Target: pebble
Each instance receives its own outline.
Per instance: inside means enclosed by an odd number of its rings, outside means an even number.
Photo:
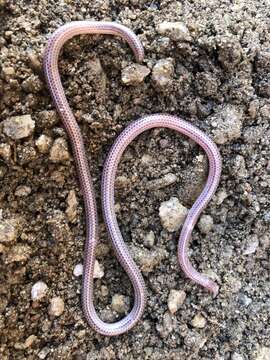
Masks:
[[[95,261],[94,268],[94,272],[93,277],[98,279],[102,278],[104,275],[104,269],[102,265],[96,260]]]
[[[18,116],[10,117],[10,118],[3,121],[3,130],[5,134],[14,140],[25,138],[32,134],[34,130],[35,126],[35,122],[32,120],[31,115],[20,115],[22,116]]]
[[[31,291],[31,297],[33,301],[37,301],[42,299],[46,294],[48,290],[48,286],[43,281],[39,281],[33,285]]]
[[[183,304],[185,300],[186,296],[186,294],[184,291],[180,290],[176,290],[172,289],[169,294],[168,301],[168,308],[171,314],[173,314],[177,312]]]
[[[217,205],[221,205],[223,202],[228,196],[228,195],[225,189],[223,189],[221,190],[217,193],[215,197],[216,203]]]
[[[64,162],[70,159],[69,151],[68,150],[68,146],[66,140],[63,138],[57,138],[54,142],[51,148],[50,153],[50,157],[49,157],[52,162]]]
[[[19,197],[23,197],[28,196],[31,192],[31,187],[24,185],[22,185],[17,187],[15,192],[15,196]]]
[[[257,355],[255,360],[269,360],[270,358],[270,347],[262,347],[257,350]]]
[[[241,136],[242,124],[242,116],[243,112],[233,105],[228,104],[222,106],[215,112],[213,116],[210,117],[210,122],[212,126],[212,130],[214,141],[218,144],[223,144],[231,142],[233,140],[237,139]]]
[[[249,306],[252,303],[252,299],[248,297],[248,296],[244,294],[240,294],[238,298],[238,300],[240,304],[241,305],[245,307]]]
[[[9,243],[14,242],[17,238],[17,230],[12,221],[10,220],[3,220],[1,221],[0,222],[0,243]]]
[[[40,135],[38,139],[37,139],[35,143],[40,153],[44,154],[48,153],[50,148],[52,144],[52,138],[48,136],[43,134],[41,135]]]
[[[185,218],[188,212],[188,209],[183,206],[176,197],[172,197],[167,201],[161,203],[159,210],[159,216],[163,227],[170,232],[173,232],[179,230],[180,226],[184,223]]]
[[[231,358],[231,360],[244,360],[244,357],[238,353],[234,353]]]
[[[123,84],[128,85],[136,85],[141,83],[150,72],[150,70],[145,66],[138,64],[133,64],[128,66],[122,70],[121,79]]]
[[[155,240],[155,235],[153,231],[152,230],[148,233],[147,233],[144,239],[144,245],[149,248],[153,247]]]
[[[212,230],[214,222],[213,223],[213,218],[209,215],[202,215],[198,223],[198,227],[201,233],[203,234],[207,234]]]
[[[9,144],[3,143],[1,144],[0,145],[0,155],[4,160],[9,161],[11,157],[11,146]]]
[[[39,77],[35,75],[32,75],[23,81],[22,86],[23,90],[28,93],[37,93],[42,90],[43,86],[43,84]]]
[[[119,294],[115,294],[114,296],[113,294],[111,305],[113,310],[120,314],[124,314],[128,312],[129,308],[129,299],[123,295]]]
[[[168,173],[161,178],[151,181],[148,184],[148,189],[153,190],[157,190],[168,186],[173,184],[177,181],[177,177],[176,175],[172,173]]]
[[[5,261],[6,263],[23,262],[30,258],[32,251],[29,245],[19,244],[12,247],[7,254]]]
[[[175,41],[184,41],[189,42],[193,39],[192,38],[186,25],[182,22],[171,22],[165,21],[159,24],[158,24],[156,29],[158,33],[162,35],[166,35],[171,39]]]
[[[76,193],[74,190],[70,190],[66,200],[67,204],[67,207],[65,212],[69,222],[73,223],[76,221],[77,213],[78,199],[77,201]]]
[[[37,340],[37,336],[33,335],[31,335],[25,340],[24,347],[27,348],[31,347],[36,340]]]
[[[140,267],[141,271],[145,273],[149,273],[153,271],[155,267],[159,265],[168,255],[167,251],[161,248],[156,248],[153,250],[144,249],[133,245],[133,246],[130,247],[131,252],[135,260]]]
[[[38,354],[38,358],[42,360],[46,359],[47,356],[50,352],[50,348],[46,347],[44,347]]]
[[[259,240],[257,235],[252,235],[247,239],[247,243],[245,248],[243,252],[243,255],[248,255],[252,254],[256,252],[257,248],[259,245]]]
[[[3,67],[2,70],[2,72],[6,80],[11,77],[13,77],[15,74],[15,69],[12,67]]]
[[[195,315],[191,322],[191,325],[195,328],[204,328],[206,326],[206,322],[207,323],[205,318],[199,313]]]
[[[62,298],[58,297],[55,297],[50,300],[50,304],[48,310],[49,315],[56,317],[59,317],[64,312],[65,308],[64,302]]]
[[[79,263],[81,264],[78,264],[74,267],[73,274],[75,277],[78,277],[82,275],[83,273],[83,264]]]
[[[172,78],[174,71],[173,60],[170,58],[166,59],[163,59],[158,61],[154,66],[152,72],[152,79],[155,85],[156,85],[160,88],[166,87],[172,80]]]

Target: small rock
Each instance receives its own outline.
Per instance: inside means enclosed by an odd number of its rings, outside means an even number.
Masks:
[[[234,353],[231,358],[231,360],[244,360],[244,358],[241,354],[235,353]]]
[[[248,176],[248,171],[247,171],[244,157],[240,155],[236,155],[233,161],[231,169],[232,169],[232,174],[235,176],[239,178],[244,178]]]
[[[31,290],[31,297],[33,301],[37,301],[42,299],[46,294],[48,289],[48,286],[42,281],[38,281],[38,282],[34,284]]]
[[[176,313],[183,304],[185,300],[186,296],[186,294],[184,291],[180,290],[176,290],[172,289],[170,292],[168,299],[168,307],[171,314],[172,314]]]
[[[23,81],[22,86],[23,90],[27,92],[28,93],[37,93],[42,90],[43,86],[43,84],[39,77],[35,75],[32,75],[27,78],[27,79]]]
[[[158,266],[168,255],[167,251],[161,248],[155,248],[155,250],[149,250],[140,248],[133,245],[130,249],[135,261],[138,263],[142,272],[147,273],[152,272],[156,266]]]
[[[262,347],[258,349],[256,359],[254,360],[269,360],[270,358],[270,347]]]
[[[43,360],[46,359],[47,355],[50,353],[50,349],[48,347],[44,347],[38,354],[39,359]]]
[[[74,268],[73,273],[75,277],[79,277],[80,276],[83,274],[83,264],[77,264]]]
[[[214,141],[218,144],[223,144],[231,142],[233,140],[237,139],[241,136],[242,122],[242,117],[243,113],[236,107],[232,105],[227,105],[219,107],[219,108],[214,115],[210,117],[210,122],[212,126],[212,130]]]
[[[97,260],[95,260],[94,268],[94,272],[93,277],[99,279],[103,277],[104,275],[104,269],[102,265],[101,266]]]
[[[12,67],[3,67],[2,70],[3,76],[4,74],[5,79],[7,79],[14,76],[15,74],[15,69]]]
[[[9,161],[11,157],[11,146],[9,144],[3,143],[1,144],[0,145],[0,155],[4,160]]]
[[[147,75],[149,75],[150,71],[147,67],[139,64],[133,64],[128,66],[124,69],[122,71],[121,77],[123,84],[128,85],[136,85],[142,82]]]
[[[202,215],[198,223],[198,225],[199,229],[202,234],[207,234],[212,230],[213,226],[213,220],[211,216],[209,215]]]
[[[56,317],[59,317],[63,313],[65,308],[64,301],[59,297],[55,297],[51,299],[48,311],[49,315]]]
[[[192,319],[191,324],[194,328],[204,328],[206,324],[206,319],[199,313]]]
[[[163,227],[170,232],[173,232],[179,230],[180,226],[184,223],[185,218],[188,212],[188,209],[183,206],[176,197],[172,197],[167,201],[161,203],[159,210],[159,214],[161,222]]]
[[[249,306],[252,303],[252,299],[248,297],[248,296],[244,294],[240,294],[238,298],[238,300],[240,304],[241,305],[245,307]]]
[[[10,248],[9,252],[7,254],[5,261],[6,263],[21,262],[26,261],[31,255],[32,251],[29,245],[19,244]]]
[[[54,162],[64,162],[70,159],[69,151],[68,150],[68,146],[66,140],[63,138],[59,138],[55,140],[51,148],[50,153],[50,160]]]
[[[128,298],[124,296],[119,294],[115,294],[112,298],[112,302],[111,305],[113,310],[120,314],[124,314],[128,312],[130,303]]]
[[[188,29],[184,23],[180,22],[169,22],[165,21],[157,25],[157,32],[162,35],[166,34],[168,37],[175,41],[184,41],[188,42],[192,40],[192,37],[191,37]]]
[[[23,197],[28,196],[31,192],[31,187],[23,185],[17,187],[15,192],[15,196],[19,197]]]
[[[159,87],[162,88],[168,86],[168,84],[172,81],[172,77],[174,72],[174,68],[172,59],[168,58],[169,59],[163,59],[158,61],[153,68],[152,73],[152,79],[154,83],[155,84]]]
[[[22,139],[31,135],[35,127],[35,123],[32,119],[30,115],[24,115],[20,116],[15,116],[3,121],[3,130],[5,134],[14,140]]]
[[[218,193],[217,193],[215,197],[216,197],[216,203],[217,205],[221,205],[223,202],[228,196],[228,195],[225,189],[220,190]]]
[[[33,335],[31,335],[26,339],[24,344],[25,348],[27,348],[31,347],[36,340],[37,340],[37,336]]]
[[[258,235],[251,235],[247,240],[247,242],[245,250],[243,251],[243,255],[248,255],[252,254],[256,252],[257,248],[259,245],[259,240],[257,236]]]
[[[153,231],[151,231],[147,234],[146,235],[144,239],[144,244],[145,246],[150,248],[153,247],[155,239],[155,235]]]
[[[17,230],[12,221],[10,220],[3,220],[1,221],[0,222],[0,243],[9,243],[15,241],[17,237]]]
[[[49,136],[42,134],[36,141],[35,143],[40,153],[44,154],[48,153],[50,148],[52,144],[52,140]]]
[[[72,189],[69,193],[66,201],[68,206],[67,207],[66,212],[65,212],[69,221],[72,223],[76,222],[77,210],[78,203],[75,191],[73,190]]]

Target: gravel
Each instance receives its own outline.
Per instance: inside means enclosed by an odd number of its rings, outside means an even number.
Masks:
[[[163,227],[170,232],[173,232],[179,230],[180,226],[183,224],[188,211],[186,207],[185,207],[179,202],[178,198],[173,197],[168,200],[169,201],[162,202],[159,208],[159,216]]]

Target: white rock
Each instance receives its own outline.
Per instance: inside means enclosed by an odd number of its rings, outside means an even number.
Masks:
[[[192,319],[191,324],[192,326],[196,328],[204,328],[206,324],[206,319],[199,313]]]
[[[155,239],[155,235],[153,231],[152,230],[148,233],[147,233],[144,239],[144,245],[150,248],[154,245]]]
[[[199,230],[204,234],[207,234],[212,230],[213,226],[213,220],[211,216],[209,215],[202,215],[198,223]]]
[[[241,355],[237,353],[234,353],[232,356],[231,360],[244,360],[244,357]]]
[[[0,155],[4,160],[9,161],[11,157],[11,147],[10,145],[5,143],[1,143],[0,146]]]
[[[159,216],[163,227],[170,232],[172,232],[177,231],[184,222],[186,216],[188,212],[188,209],[183,206],[176,197],[172,197],[167,201],[161,203],[159,210]]]
[[[22,185],[17,187],[15,192],[15,196],[19,197],[23,197],[28,196],[31,192],[31,187],[24,185]]]
[[[31,290],[31,297],[33,301],[37,301],[41,299],[46,295],[48,288],[48,286],[42,281],[38,281],[38,282],[34,284]]]
[[[184,302],[186,297],[186,293],[184,291],[180,290],[176,290],[172,289],[169,294],[168,301],[168,308],[171,314],[172,314],[176,313]]]
[[[15,140],[20,139],[27,137],[32,134],[33,131],[35,127],[35,123],[32,119],[30,115],[23,115],[19,116],[15,116],[3,121],[3,126],[4,124],[3,130],[6,135]]]
[[[97,260],[95,260],[94,268],[94,272],[93,277],[96,278],[100,279],[101,278],[104,276],[104,269],[102,265],[101,266]]]
[[[258,235],[252,235],[247,241],[246,247],[243,253],[243,255],[248,255],[252,254],[256,252],[257,248],[259,245],[259,240],[257,236]]]
[[[73,272],[74,276],[78,277],[82,275],[83,273],[83,264],[79,263],[81,264],[77,264],[74,268]]]
[[[56,317],[59,317],[64,311],[65,307],[63,299],[59,297],[55,297],[51,299],[48,311],[49,315]]]
[[[169,36],[172,40],[179,41],[191,41],[192,39],[190,35],[189,31],[186,25],[182,22],[171,22],[165,21],[157,25],[157,29],[156,27],[158,33],[163,35],[165,34]]]
[[[37,139],[35,143],[40,153],[44,154],[48,153],[50,148],[52,144],[52,139],[48,136],[43,134],[41,135],[40,135],[38,139]]]

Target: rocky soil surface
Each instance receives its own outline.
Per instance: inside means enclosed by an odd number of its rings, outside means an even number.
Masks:
[[[270,6],[268,0],[156,0],[95,0],[27,1],[0,0],[0,176],[1,180],[0,203],[0,359],[9,359],[161,359],[270,360],[270,282],[269,278],[270,172],[269,144],[270,134],[270,47],[269,32]],[[138,65],[126,43],[108,36],[81,36],[67,42],[61,56],[60,68],[65,90],[84,137],[100,207],[100,179],[103,162],[114,139],[129,122],[145,114],[164,112],[181,116],[210,135],[218,145],[223,159],[222,179],[216,195],[207,208],[193,234],[190,256],[195,267],[217,281],[221,291],[215,299],[184,277],[178,266],[176,253],[179,230],[186,213],[200,192],[207,177],[207,157],[192,141],[171,131],[158,129],[142,134],[126,151],[119,167],[116,188],[116,212],[123,236],[144,276],[148,291],[148,302],[143,318],[134,329],[122,336],[111,338],[101,336],[88,327],[82,313],[80,298],[85,226],[83,205],[69,142],[47,90],[42,72],[42,53],[50,34],[61,25],[71,21],[84,19],[117,21],[129,27],[139,36],[145,47],[146,55],[144,62]],[[101,317],[107,321],[114,321],[130,311],[133,300],[133,291],[127,277],[116,261],[100,215],[100,235],[95,272],[95,303]]]

